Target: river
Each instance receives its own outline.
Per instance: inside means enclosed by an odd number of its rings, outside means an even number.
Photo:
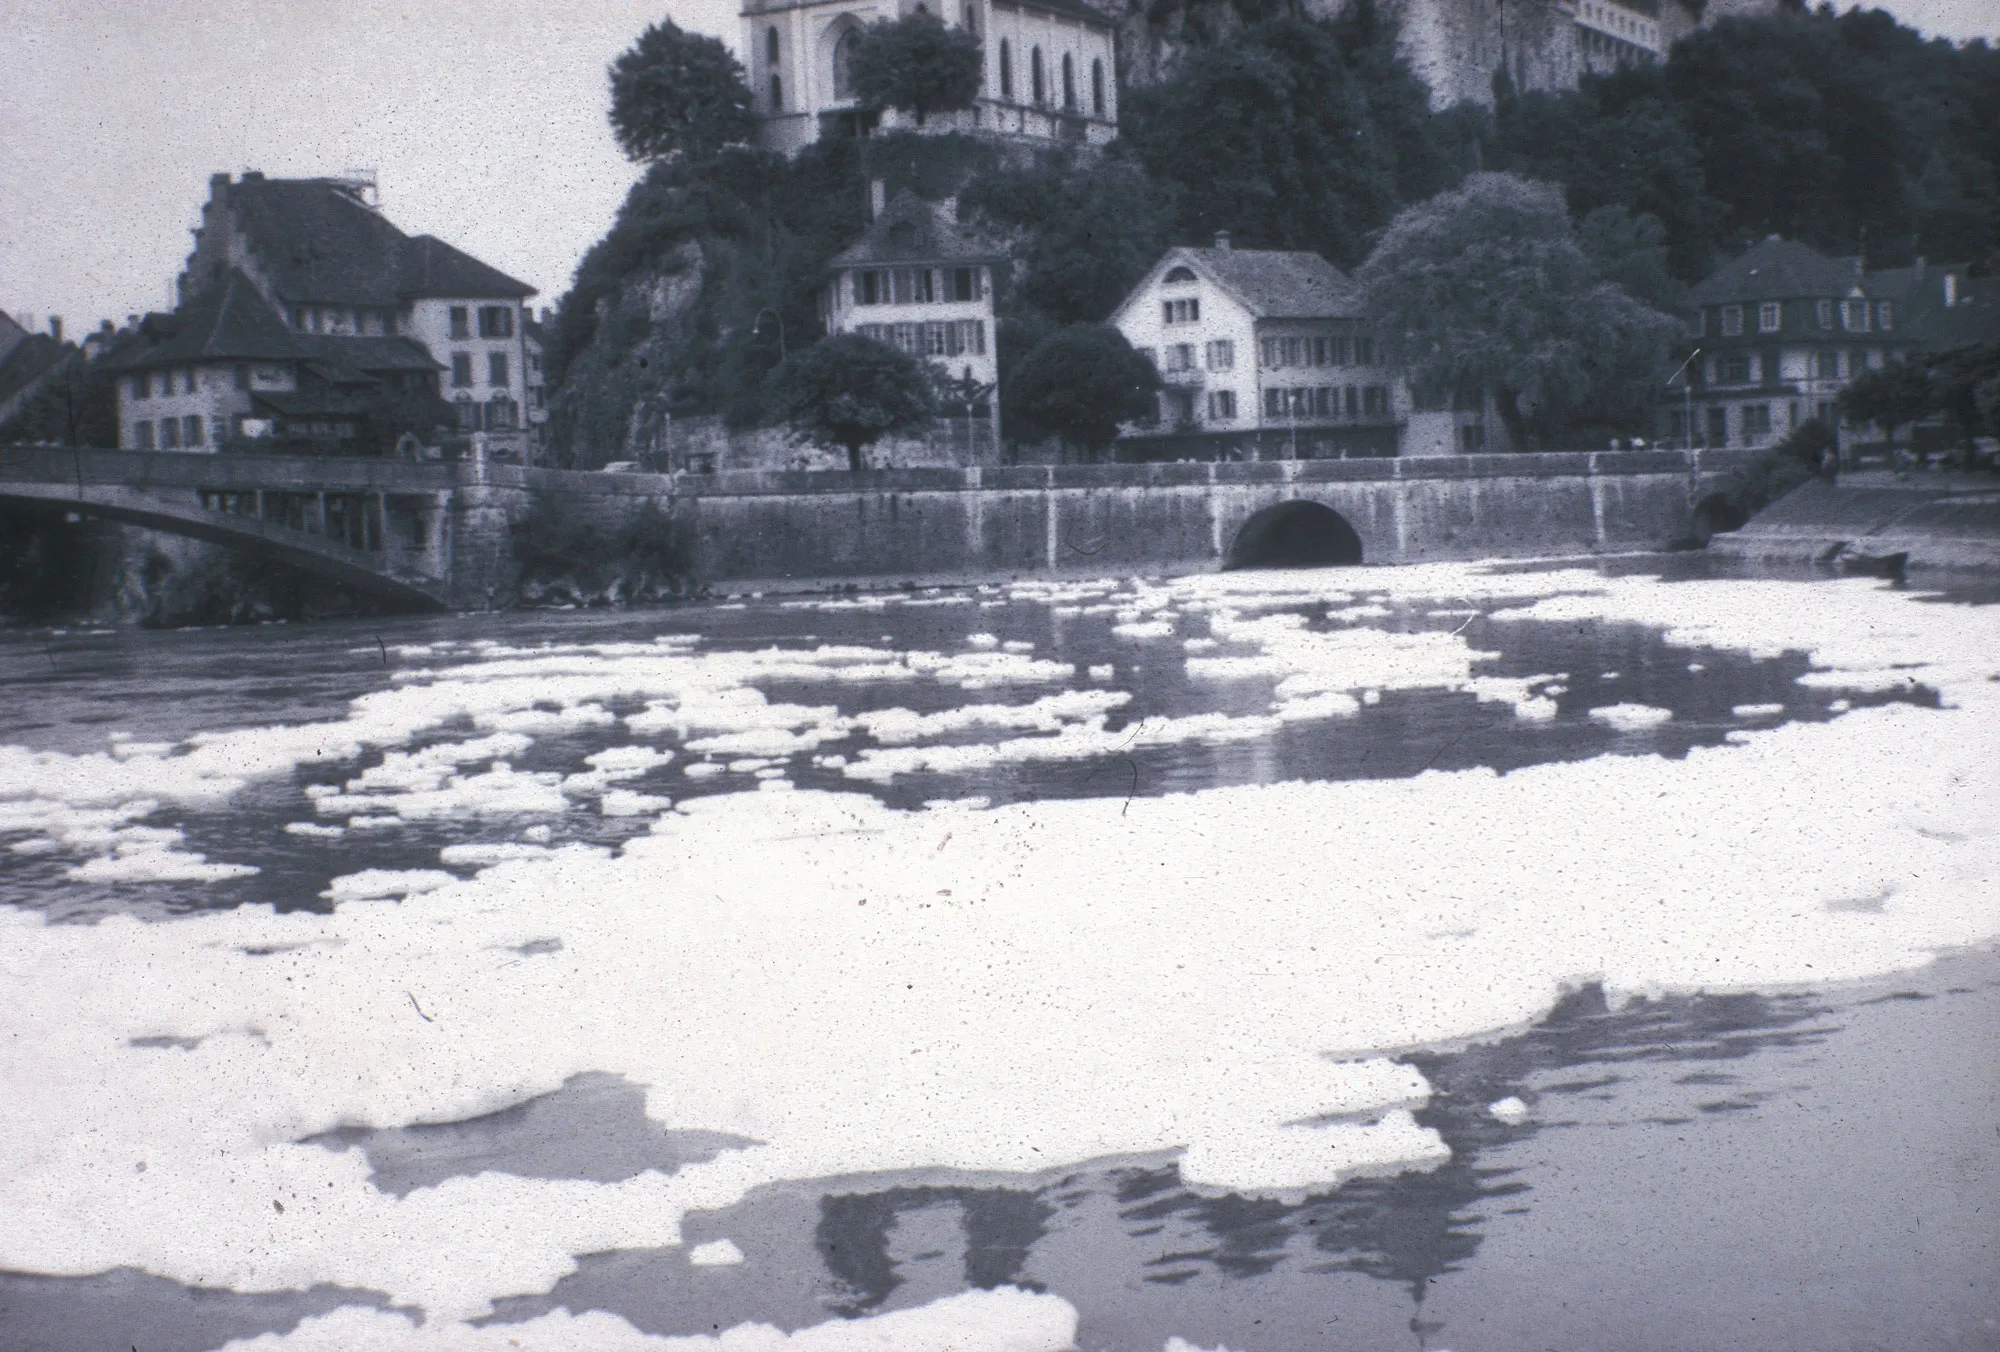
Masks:
[[[1633,559],[1043,581],[820,597],[744,596],[654,612],[553,612],[164,632],[72,628],[0,634],[0,1346],[25,1349],[694,1348],[1235,1349],[1966,1349],[2000,1347],[2000,812],[2000,613],[1987,594]]]

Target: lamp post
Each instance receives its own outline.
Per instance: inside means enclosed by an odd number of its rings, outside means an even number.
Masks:
[[[1692,421],[1691,400],[1692,376],[1686,374],[1690,366],[1704,350],[1697,346],[1665,384],[1670,388],[1675,378],[1682,378],[1684,389],[1684,448],[1691,453],[1693,449],[1694,425]]]
[[[772,316],[777,324],[780,347],[781,365],[786,359],[786,342],[782,315],[773,308],[763,307],[753,318],[753,335],[761,333],[761,322],[764,315],[768,314]]]

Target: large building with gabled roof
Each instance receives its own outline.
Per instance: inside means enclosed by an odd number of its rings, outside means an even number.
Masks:
[[[1163,384],[1156,423],[1131,430],[1140,435],[1206,433],[1220,445],[1239,441],[1244,449],[1281,440],[1286,453],[1304,458],[1395,454],[1408,411],[1408,398],[1363,320],[1358,292],[1351,280],[1315,252],[1236,249],[1225,232],[1209,247],[1168,249],[1109,319],[1138,351],[1152,359]]]
[[[272,179],[252,170],[239,178],[214,174],[193,249],[178,280],[179,305],[173,315],[148,316],[143,341],[121,355],[121,442],[131,448],[211,449],[239,436],[281,435],[286,428],[303,428],[315,441],[360,436],[359,410],[390,392],[434,392],[450,403],[458,431],[477,435],[494,453],[528,454],[532,429],[545,415],[531,399],[525,302],[535,290],[434,236],[408,236],[380,213],[370,181],[359,178]]]
[[[1868,436],[1868,429],[1842,425],[1835,401],[1853,377],[1915,352],[1938,352],[2000,339],[2000,311],[1991,288],[1962,266],[1919,262],[1907,267],[1870,270],[1859,257],[1831,257],[1797,241],[1770,235],[1718,267],[1689,292],[1687,364],[1659,408],[1661,437],[1666,443],[1748,448],[1775,444],[1807,420],[1819,419],[1845,443]]]

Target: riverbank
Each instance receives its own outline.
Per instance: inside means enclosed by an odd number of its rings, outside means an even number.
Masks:
[[[1707,551],[1718,556],[1762,562],[1810,563],[1830,560],[1843,549],[1877,557],[1906,552],[1910,569],[2000,573],[2000,479],[1990,474],[1943,471],[1896,472],[1873,470],[1842,474],[1836,483],[1815,478],[1768,506],[1735,531],[1713,535]]]

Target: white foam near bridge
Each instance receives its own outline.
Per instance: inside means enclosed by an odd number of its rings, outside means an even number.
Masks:
[[[1081,1160],[1179,1149],[1187,1180],[1245,1192],[1323,1189],[1354,1173],[1435,1164],[1442,1144],[1406,1115],[1428,1092],[1419,1075],[1373,1050],[1455,1039],[1537,1018],[1573,983],[1599,979],[1613,991],[1762,989],[1882,973],[2000,933],[1989,880],[2000,875],[2000,624],[1989,609],[1923,604],[1865,583],[1657,582],[1439,567],[1371,574],[1396,603],[1464,602],[1495,620],[1609,620],[1660,626],[1690,646],[1811,653],[1825,683],[1918,680],[1940,691],[1941,709],[1883,705],[1822,723],[1765,727],[1678,760],[1639,755],[1392,780],[1278,784],[1175,795],[894,811],[862,793],[727,794],[681,802],[616,854],[583,849],[464,855],[477,877],[350,875],[347,901],[325,916],[247,907],[148,924],[119,916],[81,927],[0,911],[0,981],[19,1036],[0,1042],[0,1094],[0,1269],[83,1274],[128,1265],[192,1284],[265,1292],[336,1282],[426,1310],[425,1337],[485,1337],[457,1324],[507,1294],[547,1291],[585,1252],[679,1244],[682,1215],[728,1205],[762,1183],[927,1167],[1036,1173]],[[74,813],[110,833],[133,826],[140,795],[218,803],[249,779],[400,746],[455,719],[656,701],[649,737],[824,728],[839,707],[772,704],[750,684],[873,670],[935,685],[954,660],[853,649],[697,656],[686,642],[505,651],[411,673],[330,724],[206,735],[172,756],[58,758],[0,751],[0,798],[37,832]],[[459,1121],[550,1091],[584,1070],[648,1085],[648,1116],[665,1127],[726,1131],[762,1143],[681,1169],[605,1183],[479,1173],[393,1197],[372,1187],[363,1155],[295,1143],[340,1126]],[[1175,596],[1241,617],[1227,639],[1313,700],[1400,681],[1477,682],[1477,660],[1449,649],[1293,644],[1298,626],[1257,624],[1251,611],[1314,595],[1314,578],[1176,582]],[[445,755],[399,762],[354,796],[387,811],[483,778]],[[1018,743],[1083,738],[1095,711],[1052,731],[959,745],[992,764]],[[1038,667],[1014,665],[1036,700],[1049,695]],[[631,751],[574,773],[637,768]],[[993,727],[982,715],[953,722],[951,735]],[[1186,734],[1232,737],[1240,720]],[[1533,682],[1488,693],[1531,700]]]

